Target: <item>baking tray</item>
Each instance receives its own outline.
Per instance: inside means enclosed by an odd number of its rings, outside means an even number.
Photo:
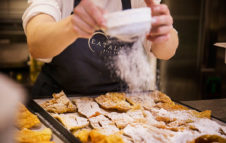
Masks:
[[[58,137],[55,130],[51,125],[52,124],[49,124],[47,120],[41,116],[38,112],[36,112],[33,110],[28,106],[26,108],[31,112],[36,115],[37,115],[41,123],[41,126],[39,127],[35,127],[30,129],[34,131],[39,131],[44,129],[46,128],[50,128],[53,134],[52,135],[51,141],[53,141],[55,143],[64,143],[64,141],[60,138]],[[19,128],[16,128],[16,131],[19,131]]]
[[[81,143],[79,140],[57,120],[54,118],[40,106],[40,104],[48,100],[53,99],[51,98],[44,98],[42,99],[38,98],[40,99],[35,99],[30,101],[29,103],[29,107],[40,115],[41,117],[42,118],[46,120],[54,130],[53,130],[58,137],[62,139],[65,143]],[[73,99],[83,97],[93,97],[93,98],[98,96],[101,94],[97,95],[98,94],[92,95],[81,95],[78,94],[74,95],[66,95],[70,98],[68,99]],[[213,116],[211,116],[211,120],[213,120],[217,122],[222,125],[226,126],[226,122],[219,119]],[[201,112],[201,111],[195,108],[189,106],[180,102],[181,101],[175,101],[173,100],[175,103],[180,104],[189,108],[190,109],[195,110],[199,112]],[[145,91],[147,92],[142,92],[145,93],[149,93],[153,91]]]
[[[226,126],[226,121],[223,120],[212,115],[211,116],[211,120],[213,120],[217,122],[222,125]],[[203,112],[202,111],[196,108],[190,106],[179,101],[173,101],[176,103],[184,106],[189,108],[190,109],[195,110],[199,112]]]
[[[41,123],[41,126],[37,127],[34,127],[30,129],[33,131],[40,131],[46,128],[47,128],[51,129],[52,133],[52,136],[51,141],[55,143],[64,143],[64,141],[60,138],[57,136],[55,129],[51,127],[51,123],[50,125],[47,120],[41,116],[38,112],[36,112],[33,110],[28,106],[25,107],[32,113],[32,114],[37,115]],[[20,129],[16,127],[15,126],[15,131],[20,131]]]
[[[58,121],[54,118],[47,112],[34,100],[30,100],[27,106],[35,113],[37,114],[40,119],[42,123],[43,123],[52,130],[55,137],[59,139],[58,142],[56,140],[55,143],[63,142],[61,143],[81,143],[70,131],[63,127],[63,125]]]

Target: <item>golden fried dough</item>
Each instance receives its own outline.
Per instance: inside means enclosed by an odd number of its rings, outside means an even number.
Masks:
[[[96,130],[92,130],[90,133],[91,142],[94,143],[124,143],[124,142],[121,136],[120,135],[120,134],[105,135],[100,132]]]
[[[83,143],[87,143],[89,141],[89,137],[91,130],[89,129],[82,129],[84,130],[77,131],[73,133],[75,137],[76,137]]]
[[[101,114],[101,109],[100,109],[98,104],[91,98],[88,98],[84,97],[86,98],[81,98],[73,100],[76,105],[78,109],[78,112],[83,115],[87,117],[88,118],[96,116]]]
[[[69,130],[76,130],[87,126],[89,123],[87,119],[78,115],[78,113],[68,113],[66,114],[52,114],[52,116],[58,120]]]
[[[16,137],[16,141],[19,143],[38,143],[42,142],[42,143],[46,142],[44,143],[50,142],[52,134],[52,131],[48,128],[46,128],[40,131],[35,131],[31,130],[24,128],[26,129],[23,129],[17,133]]]
[[[127,111],[133,107],[126,101],[126,98],[125,93],[107,93],[107,94],[99,96],[100,97],[95,98],[96,102],[101,105],[101,107],[105,108],[106,109],[115,109],[119,111]]]
[[[56,113],[62,113],[75,112],[76,110],[76,106],[74,105],[73,104],[67,97],[64,93],[63,91],[57,94],[53,94],[53,99],[52,99],[48,101],[47,101],[41,105],[46,111]]]
[[[25,128],[29,128],[28,129],[33,127],[37,127],[41,125],[40,121],[37,116],[31,113],[23,104],[19,104],[19,111],[17,115],[16,126],[21,129]]]

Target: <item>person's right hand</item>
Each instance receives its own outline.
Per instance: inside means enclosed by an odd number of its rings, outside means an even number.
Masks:
[[[88,38],[92,35],[94,31],[100,29],[101,27],[105,27],[105,24],[106,22],[103,16],[104,14],[104,10],[98,7],[93,3],[92,4],[91,0],[81,0],[81,1],[78,6],[77,5],[74,9],[74,13],[72,16],[72,21],[73,29],[76,34],[78,34],[78,37],[83,38]]]

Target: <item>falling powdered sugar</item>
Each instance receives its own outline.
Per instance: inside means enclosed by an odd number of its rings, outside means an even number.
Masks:
[[[145,50],[143,46],[143,42],[146,36],[149,32],[151,28],[151,10],[148,6],[144,8],[138,8],[121,11],[110,13],[105,14],[105,18],[107,22],[105,31],[107,35],[115,37],[121,41],[130,43],[135,42],[131,48],[126,47],[122,47],[118,54],[114,57],[114,61],[113,65],[116,70],[116,74],[124,81],[126,82],[131,92],[138,91],[143,91],[151,89],[151,82],[155,80],[155,76],[152,71],[153,68],[150,63],[148,55]]]
[[[114,63],[116,68],[116,72],[119,77],[126,82],[129,88],[128,90],[131,92],[137,91],[141,91],[150,90],[151,86],[151,83],[154,79],[155,78],[151,71],[152,67],[149,61],[149,58],[143,47],[143,46],[142,42],[144,38],[139,38],[133,45],[130,49],[125,48],[120,50],[118,55],[115,58]]]

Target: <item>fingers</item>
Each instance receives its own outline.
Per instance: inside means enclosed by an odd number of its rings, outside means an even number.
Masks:
[[[157,36],[166,34],[170,32],[173,27],[172,25],[168,26],[163,26],[155,28],[152,29],[150,33],[151,36]]]
[[[148,7],[150,7],[154,5],[156,5],[154,1],[155,0],[145,0],[145,4],[146,3]]]
[[[165,35],[154,36],[148,35],[147,38],[149,40],[156,44],[161,43],[162,43],[169,40],[170,38],[170,34],[163,34]]]
[[[170,14],[170,12],[168,6],[164,4],[160,4],[162,5],[155,5],[151,7],[152,12],[152,16],[156,16],[165,14],[166,15]]]
[[[74,9],[74,13],[71,18],[74,31],[78,34],[79,34],[78,36],[83,38],[88,37],[92,35],[94,31],[100,29],[100,27],[105,27],[105,20],[103,16],[105,12],[100,8],[95,5],[89,0],[82,0],[78,6]]]
[[[170,35],[171,31],[173,28],[173,19],[170,13],[168,6],[164,4],[156,5],[152,5],[154,4],[150,2],[151,0],[148,1],[151,3],[149,3],[152,10],[152,20],[151,25],[152,23],[152,28],[148,36],[147,35],[147,39],[153,42],[154,43],[161,43],[166,41],[170,39]],[[147,1],[149,0],[145,0]]]
[[[97,24],[94,19],[90,16],[89,15],[85,10],[83,7],[79,7],[75,9],[74,10],[74,15],[75,15],[79,16],[82,20],[91,26],[91,27],[96,28],[97,26],[96,27]]]
[[[79,17],[79,16],[76,15],[71,18],[73,19],[72,22],[74,26],[74,27],[78,27],[78,28],[86,33],[91,35],[95,30],[95,29],[88,24]]]
[[[89,15],[93,18],[98,25],[98,26],[102,27],[103,25],[104,27],[106,22],[103,16],[103,12],[89,0],[84,0],[82,1],[84,4],[84,8]]]
[[[173,20],[172,16],[168,15],[162,15],[160,16],[156,16],[152,18],[152,27],[154,27],[162,25],[172,25],[173,24]]]

